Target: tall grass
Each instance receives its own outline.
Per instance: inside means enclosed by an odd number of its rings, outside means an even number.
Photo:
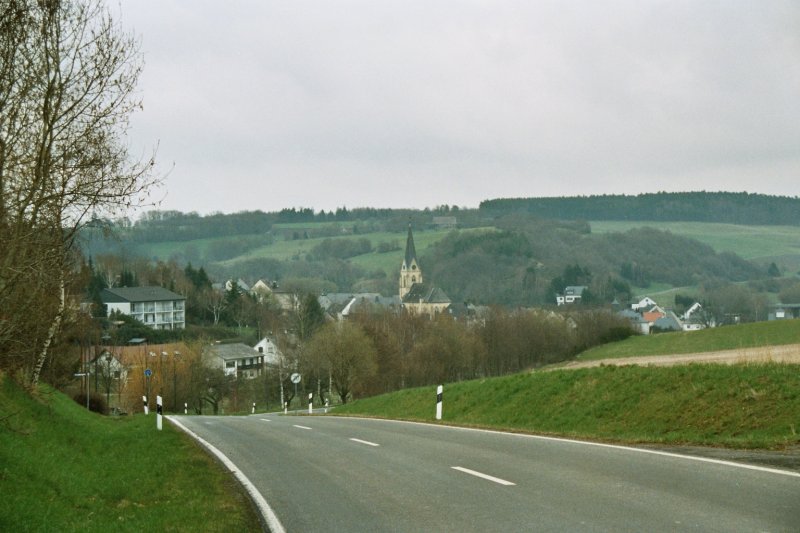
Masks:
[[[800,444],[800,376],[796,366],[776,364],[760,365],[694,365],[660,368],[610,366],[590,369],[528,373],[505,377],[463,382],[445,386],[443,407],[445,423],[618,442],[686,444],[750,448],[777,448]],[[335,414],[362,415],[433,422],[435,411],[435,386],[409,390],[356,401],[336,409]]]
[[[42,387],[35,399],[0,375],[0,495],[0,531],[258,531],[260,526],[248,500],[231,477],[188,437],[165,422],[163,432],[155,429],[155,415],[109,418],[88,412],[58,392]]]

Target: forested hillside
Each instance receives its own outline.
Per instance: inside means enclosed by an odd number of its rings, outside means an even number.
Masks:
[[[660,192],[633,196],[613,195],[541,198],[495,199],[481,202],[479,210],[492,216],[500,216],[515,213],[527,213],[543,219],[576,220],[628,220],[651,221],[689,221],[716,222],[749,225],[800,225],[800,198],[729,192],[695,192],[673,193]]]
[[[432,277],[453,299],[485,303],[497,301],[509,304],[524,305],[553,302],[555,294],[568,285],[585,285],[590,287],[596,303],[631,297],[631,286],[644,287],[656,283],[678,286],[697,285],[719,280],[739,282],[765,277],[765,270],[730,253],[716,253],[711,247],[697,241],[650,228],[635,229],[624,233],[592,235],[585,224],[536,220],[532,218],[518,215],[498,219],[495,224],[501,231],[491,234],[451,234],[422,258]]]

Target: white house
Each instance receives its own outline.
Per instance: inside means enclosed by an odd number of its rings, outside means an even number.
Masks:
[[[263,354],[263,364],[276,366],[279,364],[279,360],[281,353],[276,344],[269,337],[265,337],[255,345],[253,349],[260,354]]]
[[[241,376],[246,379],[251,379],[260,376],[263,372],[266,355],[262,354],[243,343],[232,343],[230,344],[214,344],[207,347],[205,351],[205,356],[210,360],[211,364],[222,368],[226,376],[230,376],[237,377]]]
[[[631,304],[631,310],[638,311],[642,309],[649,309],[653,307],[653,306],[657,306],[657,302],[649,297],[645,297],[637,303]]]
[[[103,303],[107,308],[108,313],[116,312],[133,317],[153,329],[185,329],[185,297],[161,287],[123,287],[119,288],[103,289],[100,296]]]
[[[581,301],[583,292],[588,288],[585,286],[567,286],[564,290],[564,294],[556,296],[556,301],[557,305],[561,305],[577,303]]]

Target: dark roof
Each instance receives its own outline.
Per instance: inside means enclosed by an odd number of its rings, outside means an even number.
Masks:
[[[405,255],[405,266],[410,267],[413,262],[417,262],[416,252],[412,232],[411,225],[409,222],[408,229],[407,242],[406,246]]]
[[[674,330],[678,331],[682,330],[680,323],[674,318],[670,316],[666,316],[658,319],[653,323],[653,327],[664,330]]]
[[[185,297],[168,290],[162,287],[123,287],[119,288],[104,289],[101,293],[101,300],[105,303],[140,302],[181,300],[185,300]]]
[[[430,287],[424,284],[416,283],[411,286],[408,293],[403,298],[403,303],[451,303],[450,299],[443,290],[437,287]]]

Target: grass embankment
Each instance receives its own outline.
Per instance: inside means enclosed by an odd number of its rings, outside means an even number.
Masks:
[[[463,382],[444,386],[443,423],[626,443],[686,444],[740,448],[779,448],[800,444],[800,374],[796,366],[776,364],[760,365],[692,365],[664,368],[612,367],[517,374],[513,376]],[[359,415],[432,422],[435,414],[435,387],[426,387],[360,400],[336,409],[336,415]]]
[[[261,526],[247,499],[234,479],[188,437],[165,421],[161,433],[155,429],[155,414],[108,418],[87,411],[65,396],[46,387],[42,387],[34,399],[0,374],[0,495],[0,531],[259,531]]]
[[[714,328],[691,332],[677,332],[631,337],[626,340],[602,345],[583,352],[577,359],[581,361],[628,357],[706,352],[774,346],[800,343],[800,320],[786,320],[782,321],[761,322]]]

